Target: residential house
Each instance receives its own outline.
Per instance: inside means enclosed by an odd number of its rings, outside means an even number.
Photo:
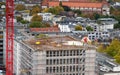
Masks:
[[[61,32],[70,32],[75,30],[75,26],[71,24],[65,23],[61,23],[63,24],[58,24],[58,26]]]
[[[98,39],[103,39],[101,40],[108,39],[110,36],[109,32],[104,32],[106,31],[100,32],[95,32],[97,31],[93,32],[88,32],[88,38],[93,41],[94,41]]]
[[[43,21],[51,21],[53,17],[52,13],[38,13],[38,15],[41,15],[43,19]]]
[[[98,21],[105,24],[115,24],[119,22],[117,21],[113,18],[99,18]]]

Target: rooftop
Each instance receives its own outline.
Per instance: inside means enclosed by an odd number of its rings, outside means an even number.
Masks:
[[[96,3],[89,2],[91,3],[84,2],[86,3],[80,2],[63,2],[61,3],[65,6],[72,7],[81,7],[85,8],[83,7],[94,8],[101,8],[103,5],[103,3],[94,2]],[[57,2],[51,1],[50,3],[49,1],[49,6],[59,6],[59,2]]]
[[[55,36],[53,37],[39,38],[34,39],[30,39],[26,41],[23,41],[24,43],[31,47],[35,50],[68,50],[79,49],[83,49],[81,48],[85,49],[84,48],[91,50],[89,49],[95,49],[95,48],[91,46],[85,47],[84,46],[82,42],[80,41],[82,40],[75,39],[69,36]]]

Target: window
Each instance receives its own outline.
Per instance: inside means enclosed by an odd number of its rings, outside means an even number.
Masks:
[[[49,71],[49,67],[46,67],[46,73],[50,72]]]
[[[53,67],[53,73],[55,73],[55,67]]]

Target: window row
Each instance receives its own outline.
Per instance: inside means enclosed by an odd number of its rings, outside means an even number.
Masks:
[[[61,73],[68,72],[78,72],[76,73],[80,72],[84,72],[85,68],[83,64],[83,66],[76,65],[78,66],[61,66],[57,67],[59,66],[53,67],[46,67],[46,73],[60,73],[63,72]]]
[[[60,51],[47,51],[46,53],[46,57],[59,56],[76,56],[80,55],[85,54],[85,50],[62,50]]]
[[[46,61],[46,65],[52,65],[65,64],[81,64],[85,62],[85,58],[70,58],[68,59],[47,59]]]

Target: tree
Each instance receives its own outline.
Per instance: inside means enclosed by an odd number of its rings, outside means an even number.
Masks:
[[[33,18],[32,16],[31,22],[36,21],[37,21],[41,22],[42,20],[42,16],[35,14],[34,16],[33,14]]]
[[[70,7],[66,6],[62,6],[65,12],[66,11],[71,11]]]
[[[114,29],[120,29],[120,23],[114,25]]]
[[[46,8],[41,11],[44,13],[49,12],[49,8]]]
[[[31,11],[31,15],[37,14],[37,13],[41,12],[41,10],[39,6],[37,4],[35,7],[34,5]]]
[[[59,4],[59,6],[63,7],[62,6],[62,1],[60,1]]]
[[[120,50],[120,41],[118,39],[114,39],[111,43],[107,48],[106,51],[107,54],[113,57],[115,57]]]
[[[43,27],[43,26],[42,22],[39,22],[35,21],[33,22],[28,26],[31,28],[38,28]]]
[[[103,53],[105,53],[106,47],[105,46],[101,44],[100,46],[99,44],[97,51]]]
[[[116,62],[120,64],[120,48],[119,51],[114,57]]]
[[[15,8],[15,10],[20,11],[25,10],[26,7],[22,4],[18,4]]]
[[[25,24],[30,23],[26,20],[21,20],[20,22],[23,24]]]
[[[63,7],[57,6],[55,7],[51,8],[50,7],[48,12],[53,13],[51,14],[56,14],[56,15],[63,11],[64,11]]]
[[[46,25],[44,26],[46,27],[50,27],[50,24],[46,22],[42,24]]]
[[[16,17],[18,23],[19,22],[22,20],[23,20],[23,18],[19,16]]]
[[[81,15],[81,11],[77,9],[78,10],[73,10],[73,12],[79,14],[77,15]]]
[[[93,28],[90,26],[88,26],[86,27],[87,31],[93,31]]]
[[[75,30],[77,31],[81,30],[80,31],[82,30],[82,26],[81,25],[77,25],[76,27],[75,25]]]
[[[95,20],[96,20],[101,17],[100,16],[98,13],[94,13],[93,15]]]

